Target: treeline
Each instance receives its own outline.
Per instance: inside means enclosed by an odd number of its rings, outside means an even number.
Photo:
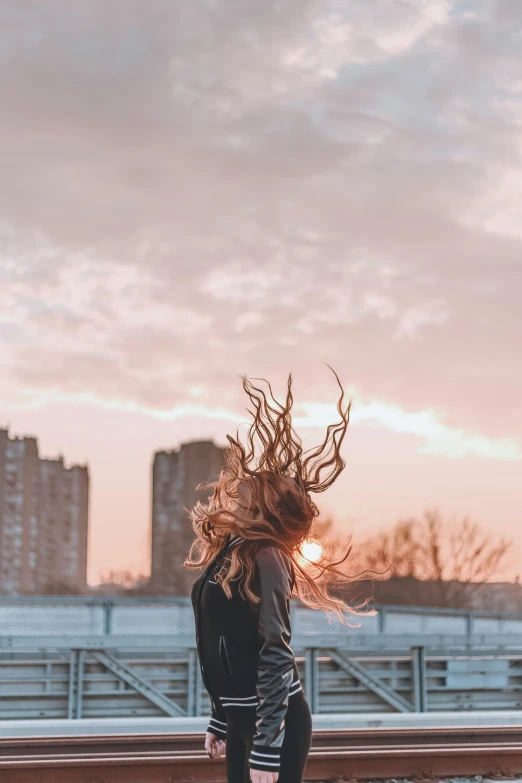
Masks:
[[[503,600],[493,580],[501,575],[513,542],[488,531],[466,517],[460,520],[450,519],[444,520],[438,510],[426,510],[422,518],[400,519],[391,527],[359,539],[341,531],[333,518],[317,521],[314,534],[321,539],[326,550],[340,559],[349,551],[349,555],[338,568],[347,576],[354,579],[353,583],[332,582],[330,586],[345,597],[353,597],[354,602],[371,596],[375,603],[470,609],[474,607],[498,609]],[[509,588],[519,585],[506,585],[505,592],[509,592]],[[513,594],[511,604],[517,600]]]

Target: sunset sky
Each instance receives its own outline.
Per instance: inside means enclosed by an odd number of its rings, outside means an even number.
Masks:
[[[148,569],[152,452],[204,437],[226,446],[226,433],[245,433],[250,418],[240,376],[268,378],[281,398],[289,371],[293,374],[295,427],[308,447],[322,442],[327,424],[335,421],[338,386],[325,361],[334,367],[352,401],[351,423],[342,448],[347,467],[331,490],[313,499],[356,538],[433,507],[449,519],[466,516],[517,541],[502,576],[509,579],[522,572],[522,6],[521,0],[176,0],[0,0],[0,426],[10,425],[11,434],[38,436],[41,455],[89,463],[91,478],[90,581],[113,569]]]

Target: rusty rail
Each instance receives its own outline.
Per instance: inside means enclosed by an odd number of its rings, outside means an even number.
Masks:
[[[306,781],[323,781],[337,777],[366,779],[370,778],[492,774],[516,775],[522,773],[522,726],[475,727],[403,729],[399,728],[315,731],[306,771]],[[127,783],[226,783],[226,759],[210,760],[202,749],[202,734],[138,735],[8,738],[0,739],[0,783]]]

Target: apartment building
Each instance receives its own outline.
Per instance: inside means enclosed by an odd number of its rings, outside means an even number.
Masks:
[[[157,452],[154,456],[152,472],[152,523],[151,530],[152,548],[151,585],[155,592],[174,595],[188,595],[192,585],[199,575],[199,571],[185,568],[183,564],[194,538],[191,521],[185,509],[193,507],[198,499],[202,501],[212,494],[212,490],[196,490],[198,483],[216,480],[224,465],[226,450],[207,440],[181,444],[178,450]]]
[[[39,455],[37,441],[34,437],[11,438],[7,429],[0,429],[0,593],[13,595],[35,593],[83,591],[86,587],[89,480],[88,467],[82,466],[65,467],[63,458],[55,460],[42,459]]]

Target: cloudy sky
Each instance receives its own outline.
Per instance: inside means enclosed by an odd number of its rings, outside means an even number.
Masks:
[[[227,432],[245,432],[249,418],[239,376],[266,377],[282,395],[289,371],[294,373],[295,426],[307,446],[322,441],[326,425],[335,420],[338,389],[326,362],[334,367],[352,401],[352,418],[343,453],[348,465],[334,488],[316,500],[356,537],[435,506],[454,520],[466,515],[517,540],[522,519],[522,6],[519,0],[155,0],[0,0],[0,425],[10,424],[12,434],[36,434],[42,455],[89,462],[92,482],[90,580],[113,568],[147,569],[151,463],[153,451],[208,437],[225,446]],[[522,540],[505,577],[517,574]]]

